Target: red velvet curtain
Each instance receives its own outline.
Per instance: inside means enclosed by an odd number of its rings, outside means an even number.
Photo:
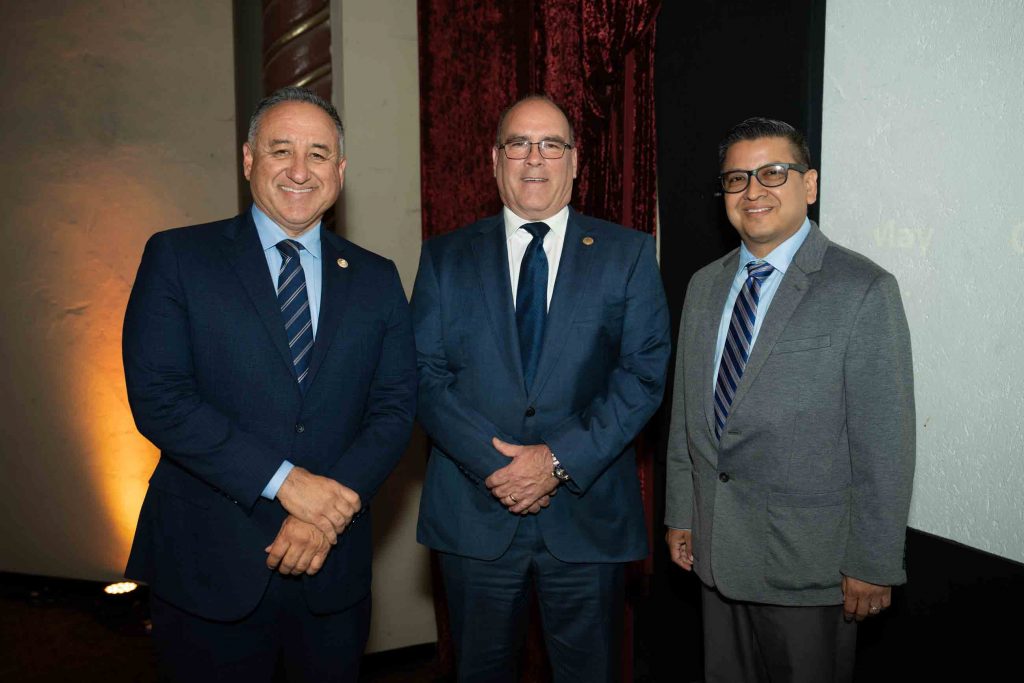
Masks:
[[[580,162],[572,205],[583,213],[620,223],[653,235],[656,224],[656,150],[654,108],[654,22],[662,0],[419,0],[422,225],[424,238],[442,234],[501,210],[492,171],[491,153],[500,112],[528,93],[546,93],[564,108],[574,126]],[[540,634],[534,629],[530,633],[521,681],[549,681]],[[453,656],[441,583],[435,570],[435,599],[438,615],[440,669],[451,672]],[[638,472],[641,479],[649,532],[653,529],[653,469],[651,452],[638,438]],[[622,681],[632,681],[632,606],[627,603]],[[630,571],[631,580],[651,572],[650,560]]]
[[[491,171],[490,151],[495,139],[497,119],[504,107],[530,93],[547,93],[566,110],[575,127],[580,157],[580,169],[572,205],[585,213],[654,233],[656,219],[655,145],[653,88],[654,22],[661,0],[419,0],[421,117],[421,180],[424,238],[446,232],[501,209]]]

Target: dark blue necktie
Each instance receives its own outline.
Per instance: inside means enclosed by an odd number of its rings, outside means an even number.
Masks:
[[[542,344],[547,307],[548,265],[547,258],[543,248],[543,240],[549,229],[545,223],[526,223],[521,228],[526,230],[533,236],[523,258],[519,275],[516,302],[516,318],[525,384],[526,390],[530,390],[537,368]]]
[[[283,259],[279,274],[277,292],[279,305],[285,325],[286,334],[293,361],[295,373],[300,389],[304,392],[306,388],[311,352],[314,340],[305,275],[300,260],[300,251],[304,248],[299,242],[292,240],[283,240],[276,245]]]
[[[728,416],[735,394],[749,357],[758,308],[761,287],[764,281],[775,269],[769,264],[762,261],[752,261],[746,265],[748,276],[737,297],[733,310],[718,371],[714,397],[715,421],[715,436],[720,440],[723,427]]]

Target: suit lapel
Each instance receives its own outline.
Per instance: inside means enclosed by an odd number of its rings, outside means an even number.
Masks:
[[[714,395],[718,369],[715,364],[716,346],[724,306],[738,267],[739,250],[737,249],[725,256],[721,263],[722,269],[714,277],[704,309],[705,314],[698,340],[698,357],[703,364],[702,369],[704,384],[702,395],[704,399],[704,411],[709,431],[714,434]]]
[[[594,255],[603,245],[593,242],[589,245],[584,245],[582,240],[590,232],[571,208],[553,292],[545,323],[544,338],[536,376],[529,396],[531,404],[539,394],[555,368],[566,343],[570,336],[570,330],[579,303],[586,292],[592,291],[589,282]]]
[[[730,414],[734,413],[754,382],[797,307],[804,297],[810,284],[808,274],[820,270],[823,257],[829,241],[820,232],[816,224],[812,222],[811,229],[800,248],[795,255],[771,302],[752,350],[732,403]]]
[[[290,373],[294,376],[291,354],[288,345],[284,325],[266,260],[251,214],[247,211],[234,220],[225,230],[224,234],[227,239],[225,250],[227,258],[241,281],[282,360],[286,365]]]
[[[316,337],[313,348],[307,387],[311,387],[330,347],[332,341],[340,326],[349,292],[352,275],[351,271],[356,265],[345,268],[340,267],[339,262],[345,250],[345,241],[322,227],[321,231],[322,281],[321,298]]]
[[[481,284],[481,290],[487,306],[493,330],[496,347],[515,377],[520,378],[519,389],[525,393],[522,382],[523,372],[509,276],[509,267],[503,218],[500,214],[487,220],[471,241],[471,247]]]

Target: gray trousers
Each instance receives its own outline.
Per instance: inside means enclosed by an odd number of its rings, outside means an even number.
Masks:
[[[851,683],[853,676],[856,641],[856,623],[844,621],[841,605],[806,607],[793,607],[734,601],[724,597],[716,589],[703,586],[702,594],[705,662],[705,683]]]

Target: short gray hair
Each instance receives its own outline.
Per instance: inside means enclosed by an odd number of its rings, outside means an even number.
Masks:
[[[336,108],[329,102],[306,88],[291,86],[286,86],[260,101],[250,119],[247,138],[249,145],[253,144],[261,122],[266,112],[276,105],[288,102],[299,102],[311,104],[319,108],[329,116],[335,125],[338,135],[339,157],[344,156],[344,128]]]

